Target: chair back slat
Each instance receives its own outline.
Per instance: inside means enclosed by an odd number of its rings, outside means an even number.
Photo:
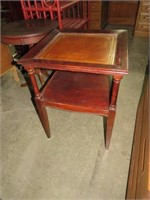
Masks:
[[[76,0],[69,1],[69,0],[64,1],[60,0],[20,0],[24,17],[25,20],[37,18],[38,19],[42,18],[46,19],[49,18],[52,20],[58,20],[59,28],[61,29],[66,28],[68,29],[73,28],[77,29],[80,28],[85,28],[83,27],[87,26],[88,20],[89,22],[88,15],[85,18],[83,14],[83,13],[85,9],[83,3],[84,5],[84,1]],[[79,22],[79,26],[78,24]]]
[[[36,0],[32,1],[28,0],[19,0],[21,1],[21,5],[24,17],[24,19],[32,19],[36,18],[38,19],[42,18],[46,19],[47,18],[53,19],[53,15],[52,13],[51,6],[46,6],[44,2],[44,0]]]

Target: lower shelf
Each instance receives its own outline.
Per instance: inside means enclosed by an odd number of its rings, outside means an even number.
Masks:
[[[45,106],[51,106],[57,108],[80,112],[87,112],[99,114],[104,116],[108,116],[109,100],[109,91],[110,93],[109,85],[109,81],[107,76],[105,75],[94,74],[82,73],[72,72],[56,71],[48,82],[45,87],[41,93],[42,101],[43,102]]]

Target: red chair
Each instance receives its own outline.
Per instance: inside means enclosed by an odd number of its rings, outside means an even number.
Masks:
[[[33,19],[37,18],[35,19],[45,18],[43,19],[49,18],[53,19],[53,14],[51,8],[46,6],[44,1],[42,0],[36,0],[32,1],[28,0],[19,0],[21,1],[21,5],[24,17],[24,19]]]
[[[25,19],[44,18],[49,18],[53,20],[56,19],[58,20],[59,28],[62,29],[81,29],[87,27],[88,21],[89,21],[88,14],[88,1],[82,1],[76,0],[72,1],[48,0],[36,0],[32,1],[28,0],[21,0],[21,4],[23,13]]]
[[[54,0],[53,2],[48,0],[44,0],[45,4],[47,7],[51,6],[51,9],[53,13],[53,19],[56,18],[58,18],[59,28],[62,29],[80,29],[85,27],[85,25],[87,25],[89,20],[88,17],[89,17],[88,13],[88,1],[82,1],[78,0],[68,1]]]

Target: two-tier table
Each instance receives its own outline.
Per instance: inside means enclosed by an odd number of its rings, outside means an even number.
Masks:
[[[46,107],[50,106],[51,107],[73,111],[91,113],[100,115],[106,117],[106,127],[104,127],[105,133],[105,141],[106,149],[110,148],[109,147],[114,121],[116,112],[116,105],[120,81],[124,75],[128,73],[128,64],[127,41],[127,31],[123,30],[96,32],[66,31],[54,30],[34,47],[23,57],[18,62],[22,64],[29,74],[34,92],[34,98],[39,117],[48,138],[50,138],[50,130],[48,117]],[[35,76],[35,68],[55,70],[54,72],[41,90],[38,86]]]

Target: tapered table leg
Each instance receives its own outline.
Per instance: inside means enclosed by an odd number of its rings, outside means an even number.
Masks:
[[[45,105],[44,107],[40,99],[36,98],[35,97],[36,110],[37,108],[38,115],[42,124],[43,127],[48,138],[49,138],[51,137],[50,130],[49,122],[47,113]]]
[[[105,142],[105,147],[108,151],[109,147],[111,138],[113,126],[114,125],[115,115],[116,114],[115,110],[110,110],[108,116],[106,126],[106,131],[105,135],[106,133],[105,139],[106,137]]]
[[[49,124],[48,117],[47,113],[46,108],[43,104],[40,93],[37,82],[35,76],[35,72],[34,68],[29,67],[29,70],[28,67],[26,67],[26,69],[28,73],[33,87],[35,104],[37,112],[43,127],[48,138],[50,138],[51,134],[50,133],[50,129]]]

